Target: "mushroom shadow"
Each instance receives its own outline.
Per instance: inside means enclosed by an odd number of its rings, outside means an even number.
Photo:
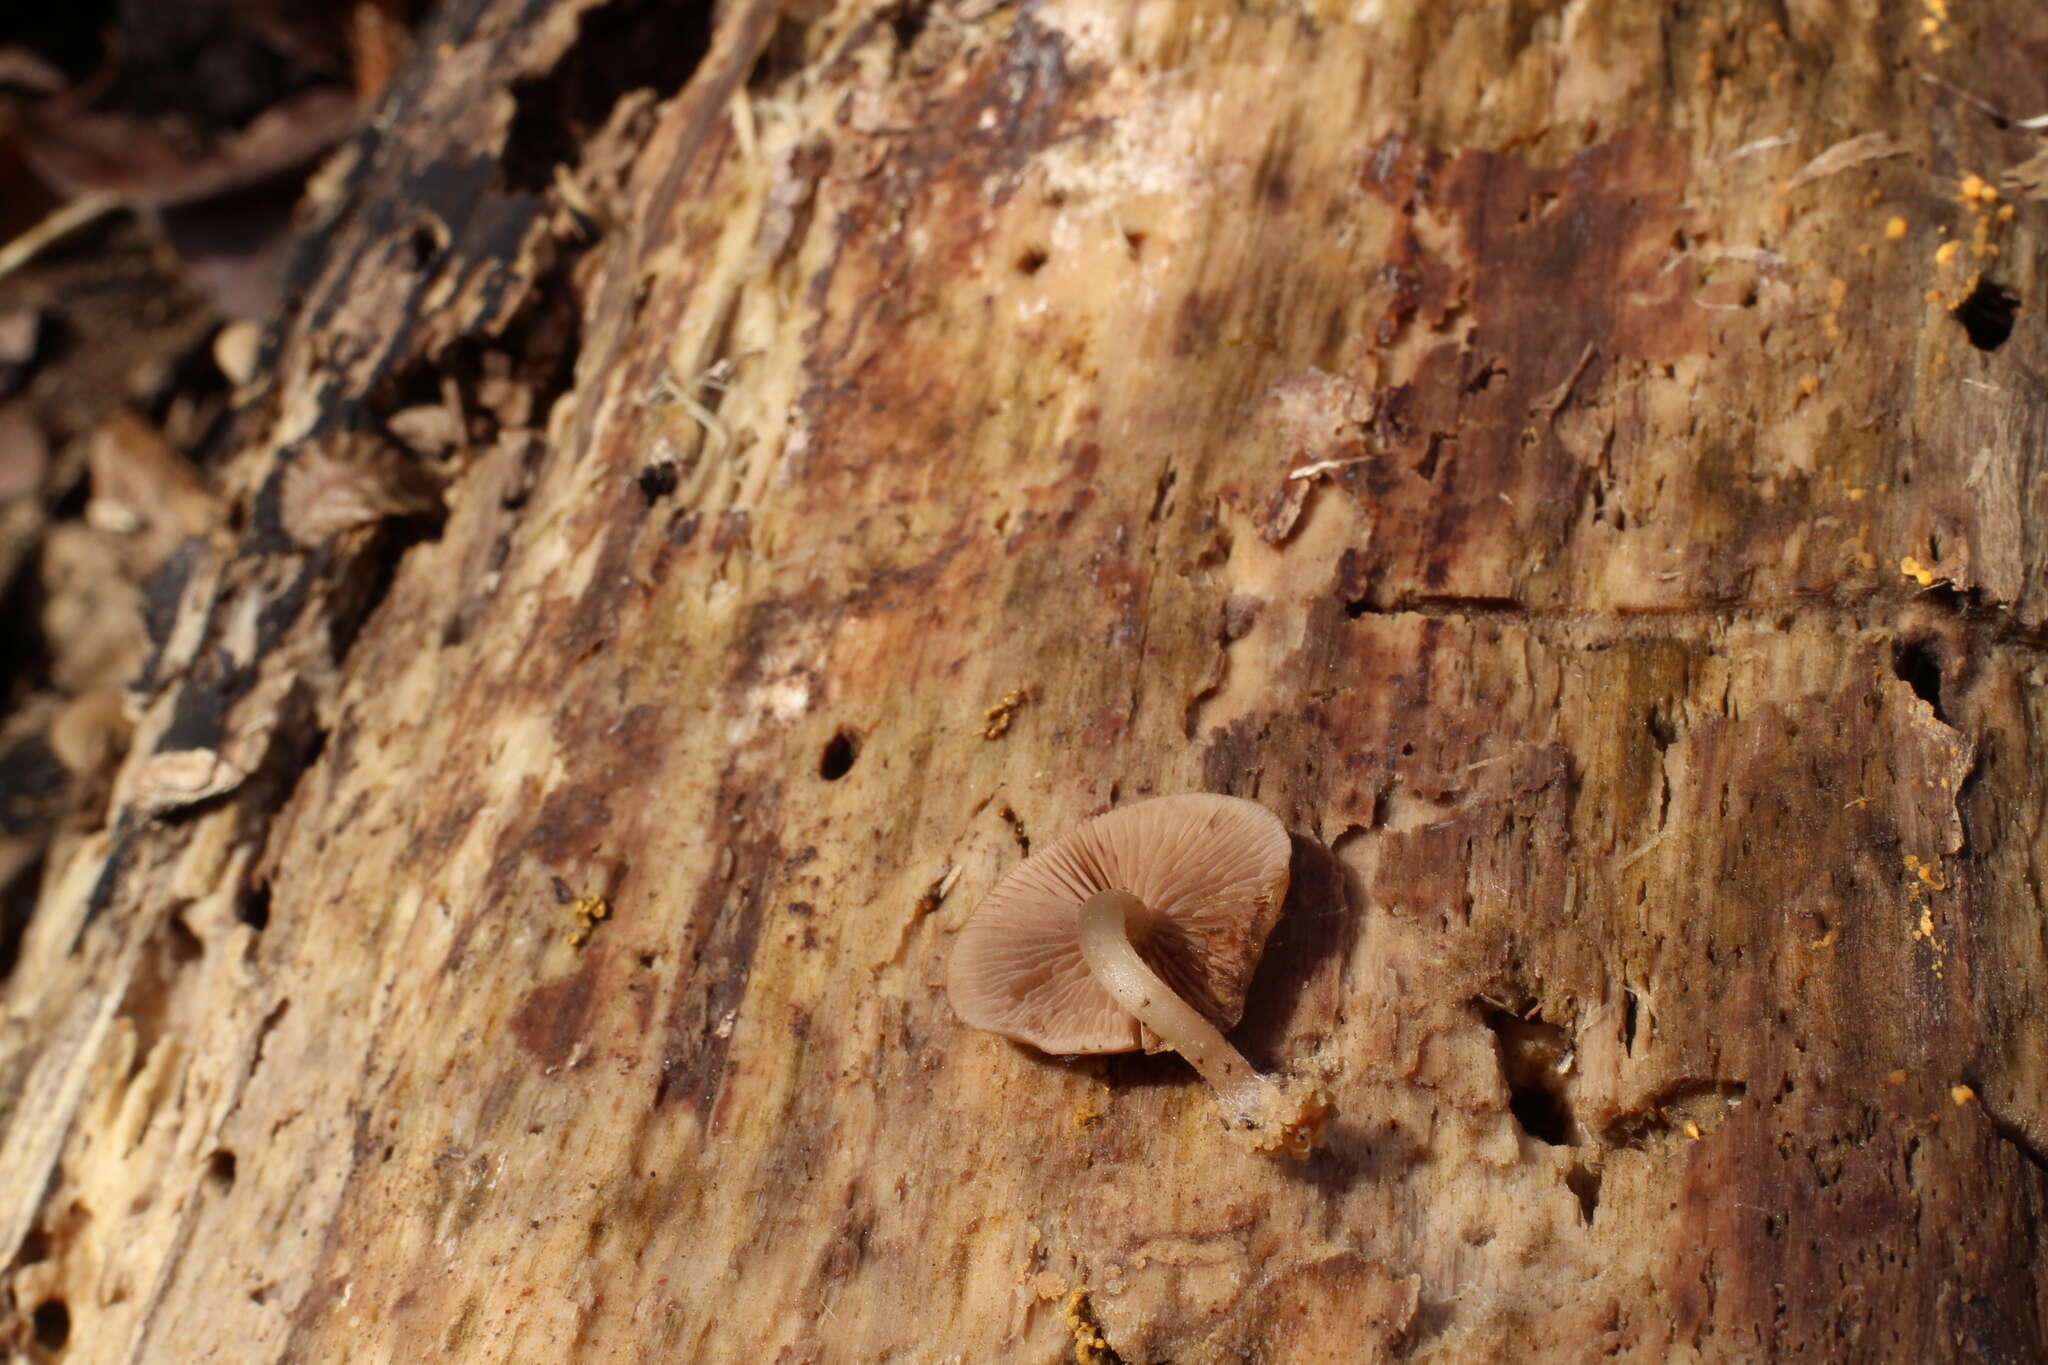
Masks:
[[[1327,1034],[1335,1029],[1341,988],[1340,966],[1352,925],[1352,899],[1344,865],[1320,842],[1292,833],[1289,888],[1282,915],[1270,937],[1252,981],[1243,1018],[1232,1032],[1254,1063],[1271,1072],[1291,1036]]]
[[[1200,1078],[1193,1072],[1185,1058],[1176,1052],[1168,1050],[1152,1054],[1134,1052],[1102,1056],[1105,1078],[1117,1092],[1170,1088],[1203,1087]]]
[[[1145,1090],[1159,1088],[1183,1088],[1198,1082],[1184,1058],[1169,1049],[1151,1055],[1141,1052],[1050,1055],[1029,1044],[1008,1038],[1008,1043],[1016,1055],[1036,1065],[1052,1065],[1080,1075],[1095,1073],[1116,1092]]]
[[[1285,907],[1254,977],[1243,1022],[1235,1032],[1256,1062],[1270,1069],[1287,1070],[1273,1063],[1300,1049],[1299,1040],[1334,1035],[1342,1012],[1342,963],[1353,946],[1359,921],[1353,911],[1364,902],[1356,873],[1321,842],[1293,834],[1290,885]],[[1319,1146],[1305,1161],[1282,1167],[1293,1178],[1326,1191],[1339,1191],[1358,1181],[1396,1178],[1422,1162],[1422,1145],[1400,1128],[1331,1110]]]

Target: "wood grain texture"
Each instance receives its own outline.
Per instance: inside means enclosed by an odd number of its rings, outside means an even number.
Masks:
[[[2048,110],[2048,17],[2018,6],[1369,4],[728,5],[702,30],[639,29],[633,5],[457,0],[371,130],[326,178],[267,395],[244,415],[236,530],[183,556],[105,829],[56,855],[5,999],[0,1195],[19,1356],[42,1358],[61,1301],[70,1360],[976,1360],[2031,1359],[2047,1345],[2048,1048],[2042,794],[2045,205],[1965,191],[2040,151],[2010,120]],[[1256,1063],[1317,1075],[1338,1103],[1328,1147],[1299,1167],[1239,1152],[1175,1057],[1066,1064],[958,1026],[942,993],[946,948],[978,898],[1029,846],[1120,800],[1199,788],[1262,800],[1296,836],[1291,901],[1235,1036]],[[319,539],[284,490],[293,467],[379,469],[393,410],[431,399],[461,411],[441,519],[385,515]],[[197,752],[231,761],[234,786],[153,818],[150,758]],[[1972,342],[1993,285],[2020,304],[2008,339]]]

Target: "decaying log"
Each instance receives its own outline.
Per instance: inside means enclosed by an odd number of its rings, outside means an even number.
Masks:
[[[448,0],[375,120],[318,182],[289,312],[243,410],[225,527],[177,552],[153,587],[138,729],[100,825],[54,848],[6,999],[0,1074],[0,1247],[10,1256],[15,1354],[69,1360],[682,1360],[2027,1359],[2044,1350],[2048,957],[2042,889],[2047,365],[2042,202],[2003,175],[2040,154],[2048,11],[2022,6],[1123,2],[665,5]],[[1176,1057],[1066,1064],[958,1026],[942,992],[947,946],[982,893],[1030,846],[1119,801],[1198,788],[1256,797],[1295,834],[1294,890],[1236,1038],[1257,1063],[1321,1077],[1338,1109],[1326,1147],[1301,1165],[1238,1151]]]

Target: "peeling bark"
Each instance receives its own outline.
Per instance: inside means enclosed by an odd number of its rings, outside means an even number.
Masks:
[[[240,414],[227,525],[178,549],[152,586],[136,736],[99,825],[51,848],[0,1033],[0,1221],[17,1357],[79,1359],[1580,1359],[2030,1359],[2046,1350],[2048,1059],[2040,674],[2047,601],[2042,205],[2002,176],[2039,155],[2048,19],[2024,7],[1375,5],[819,4],[449,0],[372,124],[318,180],[287,319]],[[1196,788],[1260,799],[1296,834],[1295,885],[1235,1037],[1257,1065],[1318,1075],[1338,1105],[1327,1148],[1297,1168],[1238,1151],[1176,1058],[1068,1065],[960,1027],[941,990],[947,946],[977,900],[1028,847],[1119,801]]]

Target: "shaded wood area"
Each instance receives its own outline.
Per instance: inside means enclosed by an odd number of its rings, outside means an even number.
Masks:
[[[213,490],[231,511],[152,580],[133,734],[97,806],[49,844],[0,1033],[0,1254],[10,1259],[7,1345],[22,1359],[1354,1360],[2025,1360],[2045,1348],[2048,940],[2042,929],[2048,378],[2039,133],[2019,121],[2048,111],[2048,11],[1984,5],[1716,4],[731,3],[451,0],[426,23],[375,119],[315,181],[289,299]],[[1175,1056],[1066,1063],[960,1027],[943,995],[947,947],[981,895],[1028,849],[1121,800],[1201,788],[1258,799],[1294,834],[1293,890],[1235,1037],[1255,1063],[1319,1079],[1337,1106],[1325,1148],[1298,1165],[1240,1151]]]

